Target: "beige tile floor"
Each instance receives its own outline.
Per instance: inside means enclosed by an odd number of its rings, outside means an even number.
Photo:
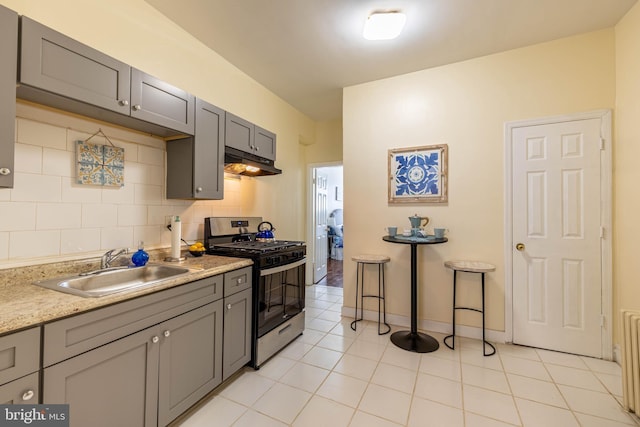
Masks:
[[[497,345],[497,355],[482,357],[480,340],[457,339],[455,351],[442,346],[435,353],[421,354],[404,351],[390,343],[388,335],[378,337],[376,323],[361,322],[356,333],[349,328],[350,319],[341,317],[342,289],[322,286],[307,287],[306,332],[256,371],[247,367],[230,383],[222,386],[190,416],[178,424],[185,427],[245,426],[249,427],[292,426],[314,427],[461,426],[475,427],[498,426],[584,426],[591,427],[636,426],[636,419],[622,410],[621,370],[617,363],[512,345]],[[430,333],[442,343],[442,335]]]

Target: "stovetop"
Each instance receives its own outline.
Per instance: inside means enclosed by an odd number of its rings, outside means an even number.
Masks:
[[[294,247],[303,246],[306,242],[279,240],[273,241],[242,241],[222,243],[210,243],[209,249],[213,251],[236,251],[259,254],[277,251]]]

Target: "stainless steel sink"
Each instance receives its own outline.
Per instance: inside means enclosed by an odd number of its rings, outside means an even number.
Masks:
[[[188,273],[193,270],[183,267],[164,265],[148,265],[143,267],[127,268],[128,267],[105,269],[78,275],[33,282],[38,286],[84,297],[99,297],[116,293],[134,290],[159,283],[165,280]]]

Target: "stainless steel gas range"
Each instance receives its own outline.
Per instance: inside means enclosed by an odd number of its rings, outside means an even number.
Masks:
[[[257,369],[268,359],[298,336],[303,333],[305,322],[305,279],[306,247],[304,242],[270,239],[255,240],[259,225],[263,219],[259,217],[205,217],[204,243],[208,254],[247,258],[253,259],[252,350],[252,366]]]

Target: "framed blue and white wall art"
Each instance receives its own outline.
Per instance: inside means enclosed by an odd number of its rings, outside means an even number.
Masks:
[[[388,157],[389,185],[388,189],[389,203],[447,203],[447,180],[448,146],[445,144],[395,149],[390,149]]]

